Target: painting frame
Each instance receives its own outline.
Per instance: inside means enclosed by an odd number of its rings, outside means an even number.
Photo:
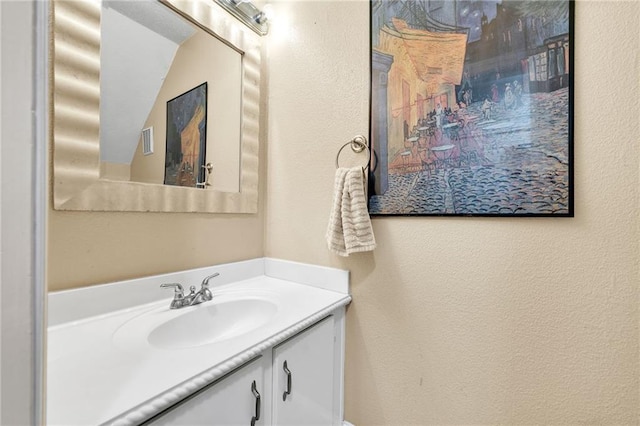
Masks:
[[[206,81],[167,101],[166,120],[165,169],[164,184],[177,186],[197,188],[202,187],[201,183],[205,181],[205,173],[207,134],[208,83]]]
[[[398,216],[459,216],[574,217],[573,104],[574,0],[539,2],[532,0],[370,0],[370,148],[372,156],[369,169],[368,206],[371,217]],[[466,9],[466,20],[449,12]]]

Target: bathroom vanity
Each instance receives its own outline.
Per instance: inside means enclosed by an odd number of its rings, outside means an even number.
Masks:
[[[52,425],[97,424],[124,425],[148,424],[155,425],[207,424],[242,425],[296,425],[307,424],[340,425],[343,418],[344,321],[345,307],[351,299],[348,293],[348,272],[339,270],[265,258],[54,293],[49,295],[48,380],[47,423]],[[197,305],[171,310],[172,293],[159,286],[165,283],[181,283],[185,287],[199,285],[203,278],[214,273],[221,275],[208,282],[214,299]]]

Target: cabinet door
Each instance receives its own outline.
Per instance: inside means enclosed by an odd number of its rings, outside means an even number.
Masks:
[[[247,364],[210,386],[190,397],[148,424],[155,426],[202,425],[215,425],[226,426],[237,425],[248,426],[254,424],[258,426],[270,424],[265,419],[265,410],[269,409],[268,401],[264,401],[265,387],[265,381],[269,368],[265,369],[263,356]],[[258,411],[261,417],[252,422]],[[258,394],[260,399],[258,404]]]
[[[333,317],[329,317],[278,346],[274,349],[273,378],[273,424],[279,426],[325,426],[334,424],[334,394],[336,382],[334,367],[335,334]]]

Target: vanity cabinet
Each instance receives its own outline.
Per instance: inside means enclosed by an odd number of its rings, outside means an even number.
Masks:
[[[157,426],[226,425],[250,425],[255,416],[254,426],[302,425],[325,426],[343,426],[343,389],[346,309],[351,300],[348,289],[348,271],[273,259],[261,258],[241,262],[50,293],[48,297],[49,319],[47,358],[47,425]],[[221,274],[213,287],[215,297],[211,301],[182,309],[170,309],[170,297],[158,287],[167,282],[197,283],[214,272]],[[260,416],[255,415],[259,394]]]
[[[270,412],[268,397],[270,382],[270,366],[268,357],[260,356],[239,368],[216,382],[184,400],[180,403],[146,424],[156,426],[184,426],[213,425],[238,426],[253,425],[257,426],[270,424],[269,416]]]
[[[342,308],[272,348],[267,349],[258,357],[152,419],[146,425],[161,426],[207,425],[296,426],[317,426],[342,425],[342,416],[344,308]]]
[[[334,411],[334,367],[335,339],[333,317],[329,317],[274,348],[273,355],[273,424],[280,426],[325,425],[335,424],[333,417]]]

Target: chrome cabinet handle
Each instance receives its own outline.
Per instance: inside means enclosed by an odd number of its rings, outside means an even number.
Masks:
[[[287,365],[287,361],[285,360],[283,365],[283,369],[284,371],[287,375],[287,389],[283,394],[283,401],[286,401],[287,395],[291,395],[292,385],[292,374]]]
[[[257,422],[260,418],[261,404],[261,398],[260,393],[257,391],[256,382],[254,379],[251,386],[251,390],[255,398],[256,398],[255,413],[251,420],[251,426],[255,426],[256,420]]]

